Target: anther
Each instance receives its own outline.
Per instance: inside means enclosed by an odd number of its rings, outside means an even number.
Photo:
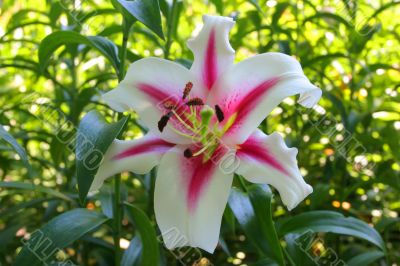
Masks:
[[[186,104],[186,105],[191,106],[200,106],[204,105],[204,103],[202,99],[197,97],[190,99]]]
[[[164,107],[167,109],[171,110],[175,108],[175,106],[174,102],[170,101],[167,101],[163,103]]]
[[[161,117],[161,118],[158,123],[158,128],[160,132],[162,132],[167,124],[173,113],[171,112],[169,112],[169,113]]]
[[[184,153],[184,157],[189,158],[191,158],[193,155],[192,151],[188,148],[186,149],[185,149]]]
[[[220,105],[215,105],[215,111],[218,121],[221,122],[224,120],[224,114],[220,107],[218,106]]]
[[[191,89],[193,88],[193,84],[192,82],[188,82],[185,87],[184,90],[182,98],[183,99],[187,98],[187,97],[190,93]]]

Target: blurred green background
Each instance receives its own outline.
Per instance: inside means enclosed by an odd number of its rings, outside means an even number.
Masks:
[[[201,30],[203,14],[230,16],[237,20],[231,34],[231,43],[236,52],[236,62],[263,52],[276,51],[294,56],[301,62],[306,76],[323,90],[323,96],[316,109],[307,110],[295,104],[295,98],[288,98],[259,126],[268,134],[276,131],[284,135],[288,146],[299,148],[298,162],[306,181],[314,187],[314,193],[290,213],[284,208],[277,193],[273,191],[272,207],[261,201],[273,216],[287,265],[341,265],[345,262],[351,265],[399,265],[400,261],[400,99],[400,49],[400,2],[383,0],[369,1],[329,1],[219,0],[201,1],[159,0],[164,40],[138,20],[129,34],[127,63],[149,56],[163,57],[190,66],[193,58],[185,43],[192,33]],[[0,169],[0,265],[9,265],[14,261],[23,244],[21,240],[29,238],[29,234],[63,213],[80,207],[77,192],[73,135],[83,116],[93,108],[99,111],[110,121],[117,121],[114,113],[100,101],[101,94],[116,87],[118,79],[113,66],[99,49],[81,41],[64,45],[62,40],[49,54],[46,60],[39,61],[38,51],[51,48],[40,46],[42,40],[56,31],[74,31],[84,36],[103,36],[120,48],[122,40],[122,15],[109,0],[58,1],[5,0],[0,6]],[[188,260],[185,265],[273,265],[277,264],[261,240],[253,239],[264,223],[247,225],[236,212],[227,207],[223,220],[220,245],[213,255],[203,252],[199,261]],[[304,231],[281,235],[279,223],[298,214],[311,214],[318,210],[334,211],[339,215],[352,216],[374,227],[381,236],[387,250],[380,249],[367,237],[376,238],[369,233],[364,237],[342,230],[313,230],[303,249],[293,243]],[[68,259],[78,265],[115,265],[112,226],[108,221],[93,232],[92,228],[57,252],[55,261]],[[125,253],[126,265],[153,265],[144,256],[156,256],[159,265],[180,265],[180,258],[158,244],[155,252],[147,249],[144,235],[138,238],[141,226],[125,217],[122,222],[121,245],[125,250],[132,239],[130,251]],[[122,199],[133,204],[158,235],[152,203],[154,173],[143,176],[125,173],[123,177]],[[112,217],[112,182],[108,182],[100,194],[90,197],[84,208]],[[131,115],[124,138],[129,139],[143,135],[143,129],[135,114]],[[314,219],[322,219],[321,215],[306,217],[311,225]],[[331,223],[329,214],[322,225]],[[354,222],[354,230],[362,229]],[[341,260],[332,260],[333,253]],[[338,226],[344,225],[339,218]]]

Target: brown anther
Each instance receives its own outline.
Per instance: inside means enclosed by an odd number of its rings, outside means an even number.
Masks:
[[[169,113],[161,117],[161,118],[158,123],[158,128],[160,132],[162,132],[166,126],[169,120],[173,113],[171,112],[169,112]]]
[[[175,103],[171,101],[167,101],[163,103],[164,107],[167,109],[171,110],[175,108]]]
[[[182,99],[186,99],[188,95],[189,95],[192,88],[193,88],[193,84],[192,82],[188,82],[185,86],[183,94]]]
[[[220,105],[215,105],[215,113],[219,122],[222,122],[224,119],[224,114],[223,112],[219,106]]]
[[[193,155],[192,151],[188,148],[186,149],[185,149],[184,153],[184,157],[189,158],[191,158]]]
[[[191,106],[199,106],[204,105],[204,103],[202,99],[200,98],[196,97],[191,99],[186,103],[186,105]]]

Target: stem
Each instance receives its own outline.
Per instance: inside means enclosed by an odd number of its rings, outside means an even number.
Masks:
[[[118,75],[119,83],[124,78],[125,74],[125,63],[127,51],[127,46],[129,35],[131,28],[132,25],[127,23],[125,19],[123,19],[123,25],[122,23],[123,32],[123,36],[121,48],[119,55],[120,63],[119,72],[118,70]]]
[[[169,55],[172,42],[172,28],[175,23],[177,8],[177,0],[173,0],[173,1],[170,13],[169,12],[169,17],[167,27],[167,34],[165,48],[164,57],[165,59],[169,59]]]
[[[121,200],[121,174],[119,174],[113,179],[115,180],[114,187],[114,207],[113,212],[114,220],[113,237],[115,249],[115,261],[114,265],[120,266],[122,256],[122,252],[120,247],[120,243],[121,235],[123,211]],[[121,49],[119,54],[120,62],[120,66],[118,72],[118,79],[120,83],[125,75],[125,62],[127,51],[127,46],[129,34],[132,25],[126,22],[124,17],[122,26],[123,28],[123,33],[122,44]],[[118,114],[118,119],[121,119],[122,114]],[[121,132],[118,137],[121,137],[122,131]]]
[[[115,250],[115,265],[118,266],[120,265],[122,254],[120,246],[121,230],[122,209],[121,202],[120,189],[121,179],[121,175],[117,175],[114,179],[115,180],[114,187],[114,213],[113,211],[114,219],[114,230],[113,235]]]

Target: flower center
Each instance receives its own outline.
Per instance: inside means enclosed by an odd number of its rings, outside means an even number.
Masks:
[[[168,100],[162,104],[165,109],[165,113],[158,122],[158,127],[161,133],[166,126],[179,135],[192,140],[194,145],[184,151],[184,155],[186,158],[190,158],[198,156],[203,156],[203,161],[207,161],[212,158],[220,143],[221,138],[228,128],[227,128],[226,124],[222,129],[219,124],[224,120],[224,114],[222,109],[217,104],[213,108],[204,104],[204,102],[201,98],[195,97],[191,97],[190,93],[193,86],[192,82],[188,82],[183,90],[182,100],[178,103]],[[231,124],[228,120],[227,124]],[[214,115],[216,119],[213,120]]]

